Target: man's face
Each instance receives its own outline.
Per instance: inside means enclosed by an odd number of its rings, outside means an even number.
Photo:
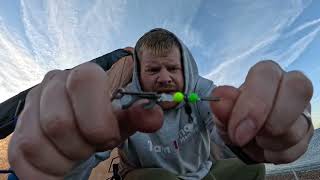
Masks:
[[[157,56],[153,55],[152,51],[148,49],[143,50],[141,54],[140,61],[140,67],[141,71],[140,76],[140,82],[144,91],[150,92],[167,93],[171,94],[175,92],[184,90],[184,84],[183,67],[181,61],[181,57],[179,49],[174,45],[171,50],[164,56]],[[169,109],[174,107],[178,104],[172,102],[168,103],[169,102],[164,102],[159,105],[164,109]]]

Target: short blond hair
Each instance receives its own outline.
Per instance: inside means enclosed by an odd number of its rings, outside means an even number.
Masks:
[[[140,56],[141,58],[141,54],[143,50],[147,49],[152,51],[153,55],[160,56],[167,55],[175,45],[180,51],[181,53],[181,47],[179,41],[175,35],[171,32],[167,30],[161,28],[157,28],[151,30],[143,35],[137,42],[135,48],[139,59]]]

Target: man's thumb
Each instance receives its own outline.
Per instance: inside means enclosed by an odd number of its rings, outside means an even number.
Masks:
[[[146,99],[141,99],[143,100],[139,100],[127,109],[122,110],[120,109],[115,110],[116,115],[119,123],[120,132],[122,137],[126,138],[132,134],[137,131],[148,133],[151,133],[156,131],[162,127],[163,121],[163,112],[160,106],[158,105],[154,105],[154,107],[150,109],[145,109],[144,106],[150,101]]]
[[[214,97],[220,97],[220,101],[214,101],[210,103],[212,110],[212,111],[214,114],[218,119],[219,123],[226,128],[228,125],[228,121],[231,115],[232,111],[233,108],[240,93],[240,92],[237,88],[230,86],[218,86],[213,90],[212,95]]]

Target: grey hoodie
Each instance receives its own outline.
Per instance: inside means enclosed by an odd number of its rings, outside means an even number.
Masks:
[[[145,133],[137,132],[131,136],[119,147],[121,160],[120,169],[120,173],[123,174],[135,168],[163,168],[175,174],[180,178],[194,180],[202,179],[209,171],[212,165],[210,158],[210,134],[214,128],[213,120],[213,116],[208,102],[199,102],[195,104],[189,104],[191,108],[191,114],[188,114],[185,109],[186,103],[181,103],[173,109],[164,111],[164,122],[162,127],[155,133]],[[195,61],[187,47],[180,41],[182,53],[182,59],[184,71],[185,85],[184,93],[187,94],[194,92],[201,96],[210,96],[211,93],[215,86],[212,81],[206,79],[200,76]],[[78,179],[88,179],[92,169],[100,162],[108,158],[110,152],[96,153],[89,159],[81,164],[65,178]],[[133,91],[142,91],[138,76],[138,68],[139,62],[135,56],[135,64],[132,82],[125,89]]]

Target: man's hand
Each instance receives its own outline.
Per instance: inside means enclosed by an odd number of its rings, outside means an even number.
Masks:
[[[149,100],[140,100],[127,110],[114,109],[111,105],[107,81],[107,76],[103,69],[92,63],[86,63],[68,71],[61,71],[57,70],[49,72],[40,84],[32,89],[27,96],[25,106],[22,112],[19,116],[16,128],[10,142],[8,155],[11,167],[16,173],[19,178],[26,179],[42,179],[51,180],[61,179],[77,165],[81,160],[85,160],[97,151],[111,150],[136,131],[149,132],[157,131],[162,125],[163,112],[160,107],[156,105],[152,110],[146,110],[141,106]]]
[[[212,103],[211,104],[212,109],[217,118],[216,123],[220,135],[226,144],[239,146],[249,157],[258,162],[270,162],[275,164],[292,162],[302,155],[306,151],[314,130],[312,123],[308,121],[302,113],[306,108],[310,113],[310,102],[313,92],[312,82],[302,73],[297,71],[284,72],[279,65],[272,61],[262,61],[253,66],[248,73],[245,81],[239,89],[229,86],[225,86],[217,87],[211,95],[221,97],[221,101]]]

